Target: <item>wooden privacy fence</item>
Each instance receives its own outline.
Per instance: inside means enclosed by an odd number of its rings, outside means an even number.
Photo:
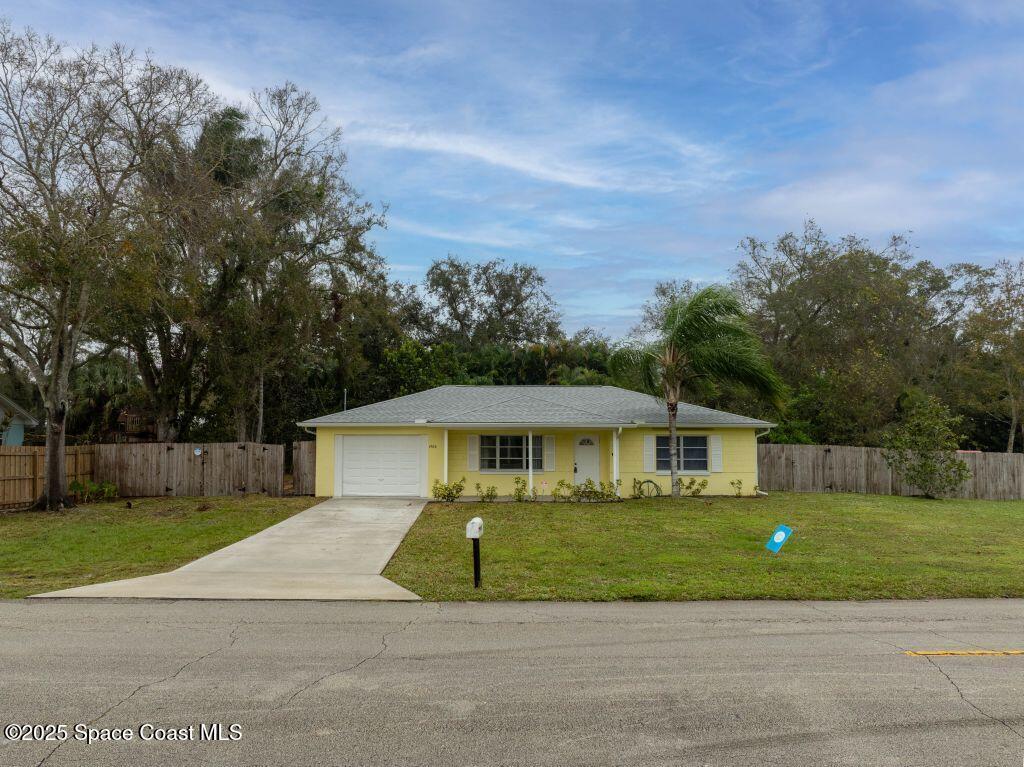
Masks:
[[[858,493],[892,495],[914,495],[919,491],[904,482],[890,470],[883,457],[881,448],[842,446],[760,444],[758,448],[760,488],[766,491],[785,491],[831,493]],[[955,496],[969,499],[1014,500],[1024,499],[1024,454],[988,453],[958,453],[970,468],[971,476]]]
[[[143,444],[104,444],[66,448],[66,471],[69,483],[75,480],[115,483],[121,496],[215,496],[263,493],[273,496],[283,495],[284,446],[253,443],[147,443]],[[30,506],[43,492],[45,449],[41,447],[0,447],[0,509]]]
[[[293,445],[292,461],[293,491],[294,495],[315,495],[315,477],[316,443],[312,441],[295,441]]]
[[[20,447],[0,446],[0,508],[12,508],[30,505],[42,495],[43,489],[45,458],[45,447]],[[75,446],[66,448],[65,467],[68,483],[93,479],[94,446]]]
[[[70,447],[66,448],[66,470],[68,481],[114,482],[122,496],[208,496],[265,493],[275,497],[283,494],[284,446],[253,443],[154,443],[146,444],[116,444]],[[879,448],[840,446],[759,444],[759,487],[765,491],[840,492],[911,496],[917,492],[891,473]],[[969,499],[1024,500],[1024,454],[986,453],[959,453],[972,472],[956,496]],[[42,494],[45,460],[43,447],[0,447],[0,509],[30,505]],[[315,494],[315,442],[305,441],[293,443],[293,471],[295,495]]]
[[[240,443],[176,443],[104,444],[95,446],[94,482],[114,482],[121,496],[222,496],[261,492],[275,497],[283,494],[284,446],[244,442]]]

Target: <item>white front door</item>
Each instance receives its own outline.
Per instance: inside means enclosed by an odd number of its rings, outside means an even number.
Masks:
[[[360,436],[338,436],[335,440],[335,464],[334,495],[339,496],[420,496],[423,492],[423,474],[425,470],[425,438],[417,436]]]
[[[576,435],[574,442],[574,461],[575,465],[574,484],[581,484],[590,479],[596,484],[600,481],[600,453],[599,438],[595,435]]]

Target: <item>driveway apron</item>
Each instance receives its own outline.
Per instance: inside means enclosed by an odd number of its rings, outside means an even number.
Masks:
[[[179,599],[384,600],[419,600],[418,596],[380,575],[425,504],[422,499],[372,498],[339,498],[325,501],[256,534],[167,573],[79,587],[37,595],[33,598],[105,597]]]

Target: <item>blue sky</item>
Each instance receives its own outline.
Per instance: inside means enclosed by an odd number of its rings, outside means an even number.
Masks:
[[[121,41],[200,72],[226,100],[242,100],[251,89],[290,80],[317,93],[331,119],[343,126],[351,180],[368,199],[389,205],[389,227],[376,241],[399,279],[417,282],[430,262],[451,252],[472,260],[503,258],[536,264],[546,275],[570,330],[589,324],[617,336],[630,327],[656,280],[673,277],[709,282],[726,280],[742,236],[771,239],[813,217],[833,236],[856,232],[881,244],[890,232],[909,233],[919,256],[943,263],[964,260],[986,263],[1023,256],[1024,1],[934,0],[743,2],[513,2],[219,3],[38,0],[4,11],[16,26],[29,25],[75,44]]]

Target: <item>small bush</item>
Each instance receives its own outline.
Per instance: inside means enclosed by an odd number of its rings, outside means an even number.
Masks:
[[[495,501],[498,493],[496,486],[487,486],[486,488],[482,487],[480,483],[476,483],[475,487],[480,501],[486,503],[490,503]]]
[[[465,488],[465,479],[464,477],[457,482],[444,483],[439,480],[435,480],[432,489],[432,495],[436,500],[449,503],[457,501],[461,496]]]
[[[592,479],[588,479],[583,483],[578,485],[579,491],[579,499],[582,501],[590,501],[597,500],[600,494],[600,490]]]
[[[69,491],[82,503],[90,503],[99,500],[109,501],[117,497],[118,493],[117,486],[113,483],[106,481],[102,483],[97,483],[87,479],[84,481],[74,480],[69,485]]]
[[[512,482],[515,486],[512,492],[512,498],[519,504],[529,501],[537,501],[537,488],[532,489],[532,493],[526,486],[526,480],[522,477],[512,477]]]
[[[621,481],[596,483],[592,480],[576,485],[565,479],[560,479],[550,493],[553,502],[607,502],[622,501],[618,491],[621,487]],[[515,478],[516,487],[513,496],[517,501],[535,501],[538,497],[536,490],[528,495],[525,481],[520,482],[520,478]]]
[[[623,500],[618,496],[618,491],[621,486],[621,480],[614,483],[610,482],[604,482],[596,483],[589,478],[584,483],[574,486],[571,496],[575,502],[611,502]]]
[[[676,481],[680,496],[686,496],[699,497],[709,484],[707,479],[703,479],[698,482],[695,477],[691,477],[688,481],[684,483],[683,478],[679,477]]]
[[[632,490],[630,496],[631,499],[639,499],[643,497],[643,495],[641,491],[641,487],[644,481],[638,478],[634,478],[632,484]]]
[[[743,493],[742,489],[743,485],[742,480],[738,479],[732,480],[729,484],[734,488],[736,497],[741,497]]]
[[[74,480],[68,486],[69,492],[75,496],[81,503],[89,503],[89,490],[87,485],[94,484],[88,480],[84,483],[78,480]]]
[[[569,502],[572,498],[574,489],[574,485],[566,479],[560,479],[557,483],[551,494],[552,500],[556,502]]]

